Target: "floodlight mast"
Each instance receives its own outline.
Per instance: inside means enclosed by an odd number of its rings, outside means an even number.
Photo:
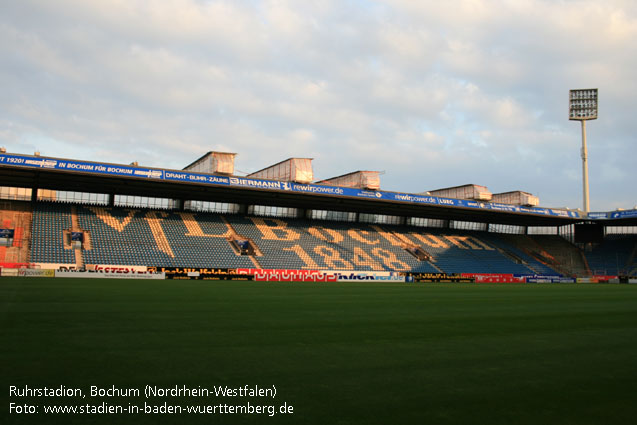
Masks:
[[[583,179],[583,209],[587,214],[590,210],[589,188],[588,173],[588,164],[586,136],[586,120],[581,120],[582,145],[581,152],[582,163]]]
[[[569,95],[569,120],[576,120],[581,122],[582,136],[582,145],[581,152],[583,175],[583,209],[587,214],[590,210],[588,173],[588,158],[586,136],[586,121],[597,119],[598,105],[598,89],[582,89],[570,90]]]

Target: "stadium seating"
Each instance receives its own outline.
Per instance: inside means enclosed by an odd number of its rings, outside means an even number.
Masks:
[[[403,271],[434,273],[511,273],[530,274],[555,272],[494,234],[449,230],[305,220],[202,213],[77,206],[77,226],[87,234],[90,244],[86,244],[82,252],[84,264],[107,264],[182,267],[262,268]],[[63,231],[71,228],[71,209],[68,205],[42,203],[37,205],[34,217],[34,234],[40,235],[32,250],[34,261],[75,263],[71,250],[65,249],[62,240]],[[237,238],[246,239],[256,248],[257,254],[254,258],[239,253],[230,242]],[[409,248],[418,248],[430,258],[422,260],[409,253]]]
[[[82,264],[136,265],[166,267],[197,267],[400,271],[431,273],[506,273],[550,275],[571,274],[563,265],[568,257],[577,259],[581,274],[585,274],[581,250],[558,236],[536,237],[461,230],[284,218],[273,218],[237,215],[88,206],[41,202],[34,205],[31,231],[30,262],[78,264],[78,260],[65,238],[71,230],[85,232],[84,248],[80,251]],[[637,236],[609,236],[604,243],[585,254],[592,272],[604,274],[628,273],[637,269]],[[242,255],[236,240],[248,241],[254,256]]]
[[[553,269],[564,275],[571,276],[585,277],[591,274],[581,249],[561,236],[555,235],[500,235],[500,238],[506,241],[532,258],[541,264],[546,264]],[[541,272],[547,274],[546,270]],[[538,269],[542,271],[542,266]]]
[[[604,239],[603,243],[592,246],[591,251],[585,251],[585,255],[587,259],[589,266],[593,274],[602,275],[627,275],[636,271],[637,265],[637,236],[631,235],[607,235]]]
[[[446,229],[429,229],[400,227],[394,230],[395,234],[403,235],[413,242],[418,244],[434,256],[435,264],[438,269],[446,273],[503,273],[536,274],[544,273],[555,274],[553,270],[522,252],[502,239],[501,235],[484,232],[450,230]],[[416,269],[413,271],[425,271]]]
[[[90,234],[91,250],[84,250],[84,260],[86,264],[105,264],[138,265],[169,267],[255,267],[249,258],[238,256],[224,237],[228,230],[218,215],[208,215],[200,220],[197,214],[147,210],[94,207],[78,207],[79,226]]]
[[[31,235],[32,233],[31,250],[31,262],[46,263],[73,264],[76,262],[73,250],[64,246],[64,232],[72,229],[71,206],[67,204],[47,203],[37,203],[34,208]]]

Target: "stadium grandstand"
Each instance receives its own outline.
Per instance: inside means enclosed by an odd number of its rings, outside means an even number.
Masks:
[[[112,266],[149,270],[189,268],[227,270],[325,270],[329,271],[398,274],[402,276],[460,276],[475,279],[477,274],[497,278],[548,277],[552,279],[615,279],[627,282],[637,275],[637,210],[588,213],[576,210],[540,207],[538,199],[523,191],[492,196],[484,186],[470,185],[416,194],[382,191],[377,172],[357,172],[314,183],[310,158],[291,158],[244,177],[234,175],[234,153],[209,152],[182,170],[176,170],[29,155],[0,153],[0,265],[4,275],[24,268],[91,270]]]

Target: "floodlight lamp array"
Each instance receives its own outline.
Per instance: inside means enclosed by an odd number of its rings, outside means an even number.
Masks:
[[[598,111],[598,89],[578,89],[576,90],[570,90],[569,97],[569,120],[590,120],[597,119]]]

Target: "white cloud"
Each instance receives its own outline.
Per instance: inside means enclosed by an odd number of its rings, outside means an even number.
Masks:
[[[1,100],[0,143],[13,151],[31,152],[37,143],[42,153],[123,162],[135,160],[154,166],[182,167],[209,149],[237,152],[237,168],[250,172],[291,156],[314,156],[315,176],[327,177],[358,169],[384,170],[383,187],[390,190],[414,191],[469,182],[488,185],[493,192],[514,188],[542,193],[542,200],[555,205],[579,205],[579,125],[566,119],[566,98],[569,88],[600,87],[600,118],[589,125],[590,152],[610,146],[619,156],[591,155],[591,186],[604,196],[592,201],[595,210],[619,203],[636,203],[628,158],[636,157],[634,109],[637,85],[632,73],[637,66],[637,4],[628,0],[595,1],[497,0],[340,2],[166,0],[159,2],[136,0],[95,1],[63,0],[52,2],[25,0],[6,4],[0,17],[0,78],[5,94]]]

